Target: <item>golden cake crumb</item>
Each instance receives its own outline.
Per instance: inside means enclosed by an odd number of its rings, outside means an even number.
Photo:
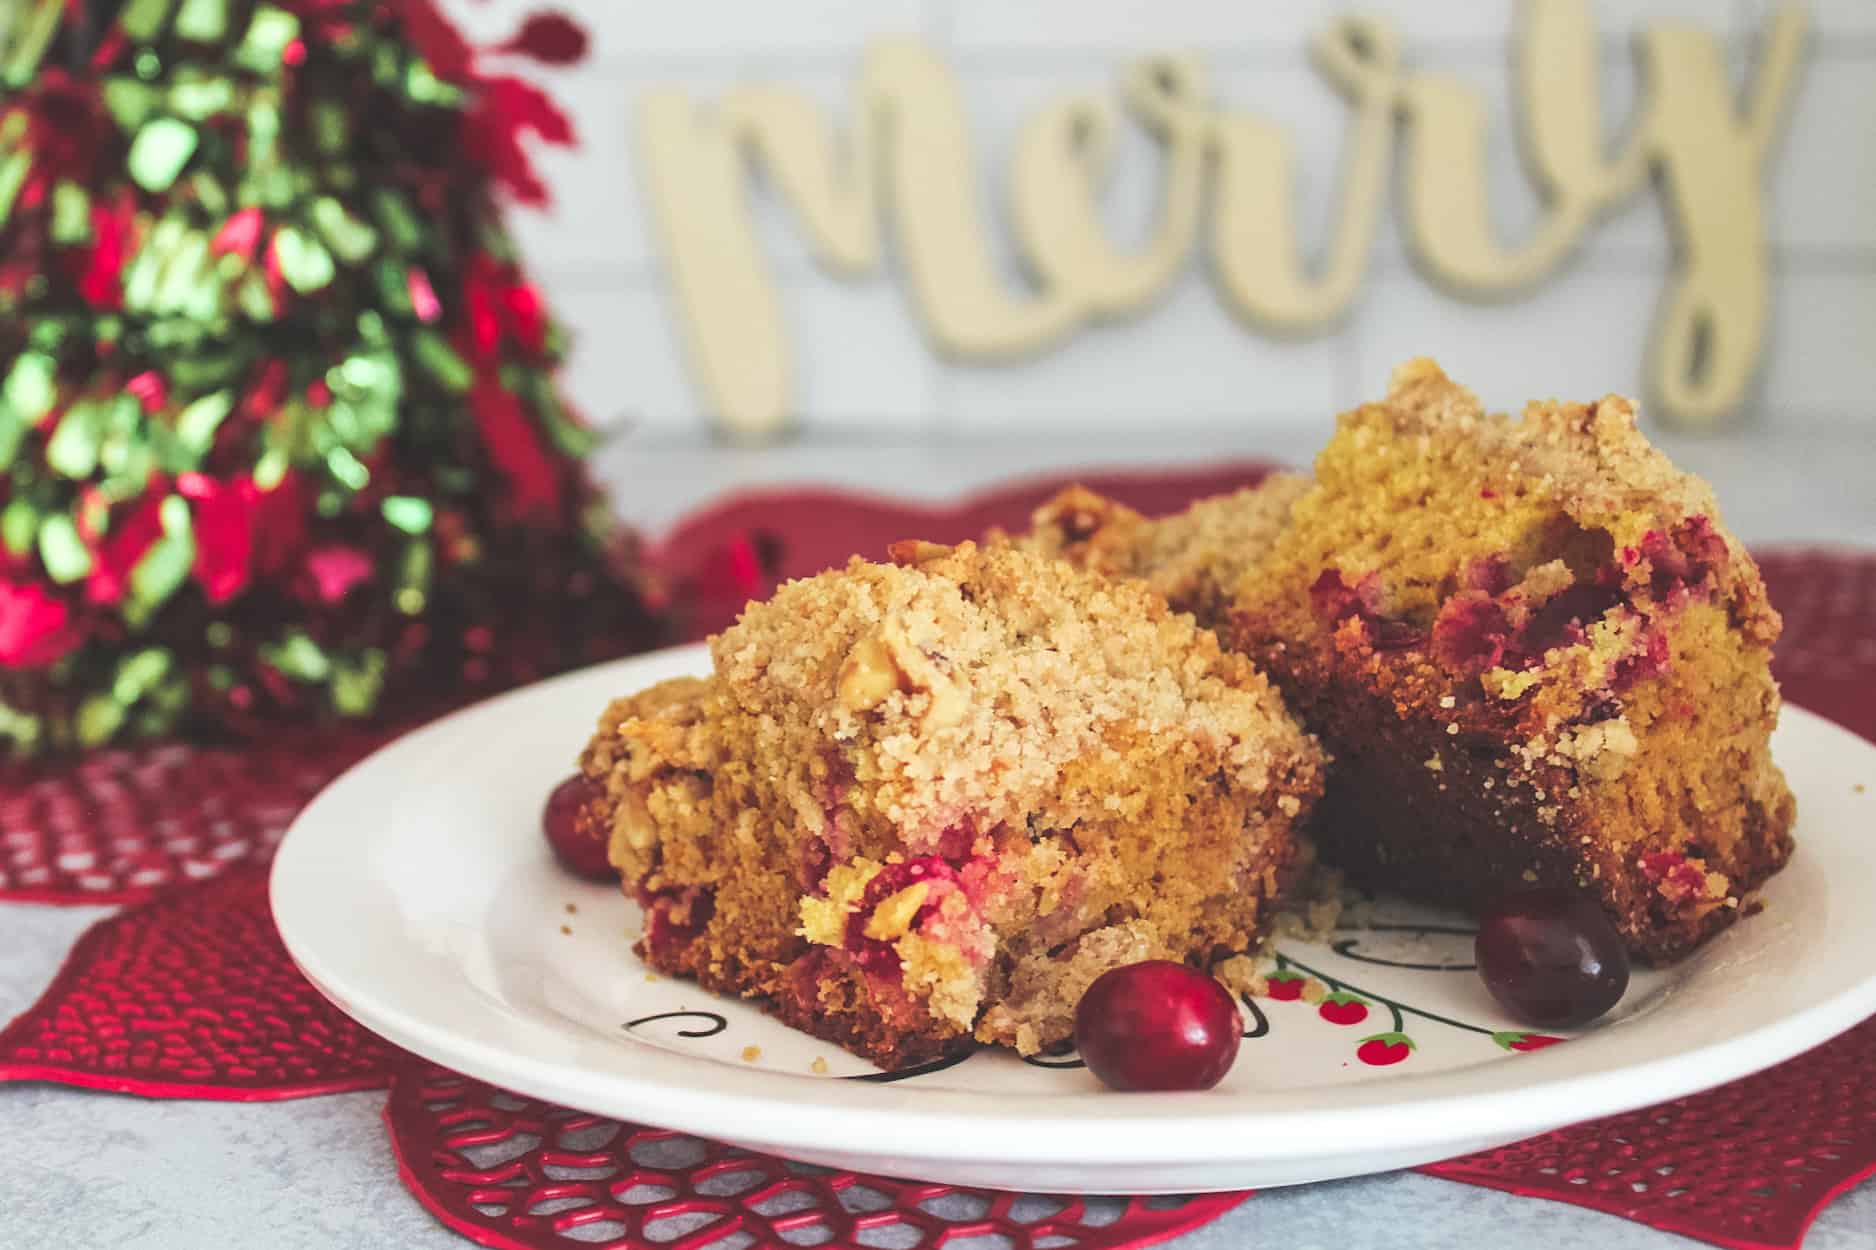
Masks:
[[[743,1062],[750,1063],[756,1062],[760,1057],[762,1052],[759,1046],[751,1044],[744,1047],[740,1053],[740,1057]]]
[[[559,926],[561,934],[566,935],[571,935],[572,929],[566,923]]]
[[[829,1071],[829,1065],[827,1061],[824,1057],[817,1056],[812,1061],[810,1065],[810,1070],[818,1075],[826,1075]]]

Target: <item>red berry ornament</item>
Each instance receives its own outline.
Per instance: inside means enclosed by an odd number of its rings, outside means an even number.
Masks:
[[[1613,1006],[1625,991],[1631,974],[1625,946],[1597,902],[1581,892],[1559,889],[1522,891],[1507,897],[1483,913],[1475,943],[1476,962],[1486,987],[1519,1020],[1545,1027],[1571,1027],[1589,1022]]]
[[[617,874],[608,860],[606,834],[585,813],[590,802],[598,796],[598,786],[584,776],[576,774],[560,782],[549,795],[542,816],[543,833],[557,860],[575,875],[594,881],[617,881]]]
[[[1101,1081],[1118,1090],[1205,1090],[1217,1084],[1230,1069],[1239,1048],[1243,1021],[1232,995],[1209,976],[1178,962],[1152,960],[1113,969],[1096,979],[1080,1000],[1076,1013],[1075,1041],[1080,1057]]]

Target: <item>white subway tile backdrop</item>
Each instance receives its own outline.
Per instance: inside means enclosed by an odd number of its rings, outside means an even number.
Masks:
[[[1410,67],[1452,72],[1482,92],[1489,106],[1492,215],[1508,241],[1524,238],[1542,210],[1518,158],[1510,64],[1517,0],[1275,4],[1225,0],[689,0],[677,6],[591,0],[571,6],[594,36],[592,56],[572,71],[513,67],[540,80],[572,114],[582,147],[540,154],[556,207],[511,214],[525,254],[575,342],[565,383],[593,421],[649,446],[707,445],[711,420],[689,374],[640,193],[633,110],[648,86],[681,85],[706,102],[735,82],[782,82],[806,92],[848,122],[861,49],[875,36],[912,33],[928,40],[960,75],[976,146],[976,174],[1013,283],[1022,281],[1007,244],[1007,170],[1019,127],[1045,101],[1075,90],[1115,100],[1118,75],[1130,58],[1151,51],[1197,52],[1222,103],[1278,121],[1294,137],[1298,226],[1312,251],[1328,232],[1348,109],[1308,64],[1307,40],[1340,12],[1359,11],[1393,20]],[[1071,432],[1122,438],[1175,430],[1232,432],[1218,444],[1244,445],[1246,427],[1267,428],[1276,442],[1375,391],[1401,357],[1435,353],[1495,406],[1515,406],[1533,395],[1634,391],[1672,252],[1663,212],[1649,191],[1601,222],[1560,273],[1512,300],[1472,303],[1435,287],[1408,263],[1390,203],[1364,287],[1348,317],[1320,337],[1282,340],[1241,324],[1214,294],[1198,255],[1159,305],[1134,318],[1095,327],[1036,359],[1002,366],[948,362],[927,345],[893,269],[848,282],[816,270],[786,209],[760,187],[752,196],[792,337],[794,419],[804,442],[1056,437]],[[1731,426],[1740,432],[1808,429],[1835,439],[1876,418],[1876,0],[1811,0],[1812,33],[1786,128],[1767,167],[1775,314],[1758,388]],[[1652,21],[1688,20],[1721,34],[1742,80],[1774,0],[1599,0],[1605,130],[1623,134],[1640,87],[1631,39]],[[1155,143],[1124,122],[1106,207],[1117,239],[1139,239],[1154,219],[1158,167]],[[511,32],[535,0],[447,0],[453,15],[485,42]]]

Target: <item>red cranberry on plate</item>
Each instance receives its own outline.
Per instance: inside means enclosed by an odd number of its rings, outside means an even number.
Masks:
[[[1630,971],[1626,948],[1597,901],[1585,894],[1568,889],[1534,889],[1509,895],[1482,914],[1475,944],[1476,962],[1487,989],[1520,1020],[1545,1027],[1568,1027],[1586,1024],[1616,1005],[1628,986]]]
[[[598,786],[583,775],[575,774],[560,782],[549,795],[542,816],[543,833],[556,858],[566,869],[586,879],[605,882],[617,881],[617,873],[608,860],[605,832],[583,816],[583,811],[598,794]]]
[[[1205,1090],[1215,1085],[1228,1073],[1239,1048],[1243,1022],[1233,996],[1213,978],[1183,964],[1164,960],[1151,960],[1113,969],[1098,977],[1081,998],[1076,1011],[1075,1040],[1080,1057],[1100,1080],[1116,1090]]]

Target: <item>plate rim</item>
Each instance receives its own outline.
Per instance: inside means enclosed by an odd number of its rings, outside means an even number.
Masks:
[[[293,819],[269,874],[269,898],[283,943],[297,967],[339,1009],[406,1050],[490,1083],[592,1112],[790,1153],[812,1153],[816,1137],[881,1154],[907,1151],[930,1164],[1205,1165],[1241,1166],[1348,1157],[1379,1142],[1411,1142],[1436,1159],[1443,1144],[1508,1141],[1686,1096],[1774,1066],[1847,1030],[1876,1011],[1876,968],[1807,1006],[1723,1039],[1608,1068],[1563,1074],[1584,1047],[1552,1048],[1505,1062],[1519,1079],[1485,1079],[1498,1062],[1343,1087],[1271,1092],[1251,1103],[1199,1093],[1155,1094],[993,1092],[831,1080],[810,1075],[730,1067],[713,1060],[650,1046],[636,1052],[632,1073],[574,1068],[485,1041],[333,975],[304,912],[316,829],[357,792],[477,721],[616,671],[624,690],[635,670],[693,671],[708,655],[707,645],[695,642],[576,670],[467,706],[387,743],[334,779]],[[1783,712],[1805,726],[1846,740],[1876,763],[1876,746],[1824,718],[1787,703]],[[1384,1100],[1349,1098],[1348,1094],[1387,1089]],[[1323,1106],[1259,1105],[1296,1103],[1306,1096]]]

